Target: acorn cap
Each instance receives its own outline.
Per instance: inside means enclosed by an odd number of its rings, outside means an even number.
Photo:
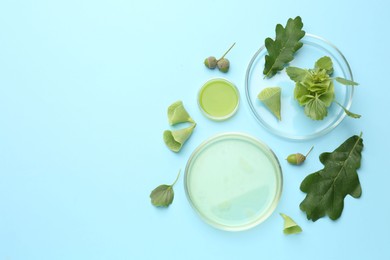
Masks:
[[[230,63],[228,59],[224,58],[223,58],[219,60],[218,59],[217,64],[218,68],[220,71],[225,73],[228,72],[230,65]]]
[[[281,88],[279,87],[270,87],[263,89],[258,95],[258,99],[273,113],[278,120],[281,120]]]
[[[217,59],[213,56],[209,56],[211,57],[206,58],[204,62],[205,66],[210,69],[215,69],[217,66]]]
[[[296,154],[292,154],[287,157],[287,161],[291,164],[298,165],[302,164],[306,159],[306,156],[302,155],[304,154],[298,153],[294,153]]]

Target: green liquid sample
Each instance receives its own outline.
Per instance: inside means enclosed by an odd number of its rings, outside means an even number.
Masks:
[[[233,134],[224,134],[207,142],[199,147],[191,157],[187,165],[185,180],[187,195],[192,205],[205,221],[213,226],[221,229],[234,231],[248,229],[262,222],[273,212],[280,197],[282,182],[281,169],[275,156],[265,145],[245,135]]]
[[[230,82],[224,79],[214,79],[205,83],[201,89],[199,93],[199,105],[205,114],[209,117],[213,119],[219,120],[226,119],[235,113],[239,103],[239,95],[237,90],[235,86]]]

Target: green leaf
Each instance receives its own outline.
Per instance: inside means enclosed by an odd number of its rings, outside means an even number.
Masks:
[[[335,98],[334,84],[333,80],[351,85],[358,83],[337,77],[332,79],[329,75],[333,69],[332,61],[330,57],[324,56],[316,61],[314,69],[308,69],[308,70],[292,67],[287,68],[286,71],[290,78],[291,79],[296,82],[294,90],[294,97],[301,106],[305,106],[304,111],[307,116],[315,120],[321,120],[328,115],[327,109],[332,103]],[[359,119],[360,115],[352,113],[339,104],[348,116]]]
[[[357,114],[351,112],[339,103],[336,101],[335,100],[336,104],[337,104],[342,108],[347,115],[348,116],[352,118],[353,118],[357,119],[361,117],[361,115]]]
[[[263,89],[258,95],[258,99],[267,107],[269,111],[271,111],[274,116],[279,120],[281,120],[281,88],[279,87],[270,87]]]
[[[172,204],[174,197],[174,192],[173,187],[177,181],[180,175],[180,170],[173,184],[169,185],[166,184],[160,185],[153,190],[150,195],[151,201],[152,204],[157,207],[167,207],[171,204]]]
[[[174,196],[174,192],[172,187],[173,186],[164,184],[159,186],[152,191],[150,195],[151,201],[151,202],[154,206],[161,207],[167,207],[173,202]]]
[[[323,69],[316,68],[314,69],[309,69],[310,73],[311,73],[311,77],[310,82],[314,83],[321,83],[325,81],[331,81],[331,79],[327,73],[327,71]]]
[[[363,139],[359,136],[353,136],[349,138],[335,150],[330,153],[322,153],[319,158],[324,168],[307,176],[301,184],[300,189],[307,194],[305,198],[300,205],[300,209],[306,213],[308,219],[314,221],[327,215],[333,220],[337,219],[341,216],[344,206],[344,199],[348,194],[355,198],[359,198],[362,192],[357,171],[361,164],[361,153],[363,149]]]
[[[305,106],[304,111],[307,116],[314,120],[321,120],[325,117],[327,116],[327,108],[324,102],[318,98],[312,98]]]
[[[284,221],[284,228],[283,230],[284,234],[288,235],[291,234],[297,234],[302,232],[302,228],[290,217],[289,216],[282,213],[280,213]]]
[[[351,80],[348,80],[344,78],[338,77],[333,78],[338,82],[344,85],[348,85],[355,86],[359,85],[359,84]]]
[[[174,152],[179,152],[184,144],[192,134],[193,131],[196,125],[197,124],[193,123],[189,127],[177,130],[173,130],[173,131],[169,130],[165,130],[163,134],[163,138],[164,142],[169,149]]]
[[[327,92],[331,83],[331,81],[329,80],[321,80],[323,81],[315,82],[307,82],[308,89],[309,91],[319,93],[323,93]],[[308,84],[309,83],[311,84]]]
[[[312,97],[310,92],[306,87],[306,86],[301,83],[296,83],[296,85],[294,89],[294,97],[298,102],[301,106],[306,105]]]
[[[317,68],[325,70],[328,75],[331,75],[333,72],[333,63],[330,57],[326,56],[323,57],[317,60],[315,64],[315,68]]]
[[[305,81],[306,77],[309,77],[310,75],[309,71],[305,69],[303,69],[296,67],[287,67],[286,70],[286,72],[290,78],[292,80],[298,83],[298,82],[302,82]]]
[[[293,60],[294,53],[301,48],[303,44],[300,40],[304,37],[305,33],[302,29],[303,25],[301,18],[298,16],[294,19],[288,19],[285,29],[281,24],[277,24],[275,31],[276,35],[275,40],[268,38],[265,39],[265,46],[269,54],[265,56],[265,64],[264,68],[263,73],[266,77],[270,77],[274,76],[277,72],[283,69],[286,64]]]
[[[319,99],[324,103],[326,107],[329,107],[334,100],[335,96],[334,89],[334,85],[331,81],[327,91],[319,95]]]
[[[184,107],[183,102],[181,101],[176,101],[168,107],[168,112],[167,110],[168,117],[168,121],[170,125],[174,125],[179,123],[188,122],[194,123],[193,119],[190,116]]]

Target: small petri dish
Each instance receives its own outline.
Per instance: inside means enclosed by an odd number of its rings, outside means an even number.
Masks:
[[[198,96],[198,104],[200,109],[205,116],[213,120],[219,121],[227,119],[234,115],[238,108],[239,102],[239,93],[235,85],[229,81],[225,79],[221,78],[215,78],[208,81],[203,85],[199,91]]]
[[[295,84],[288,76],[284,70],[278,73],[271,78],[264,78],[263,71],[267,49],[263,45],[254,55],[249,64],[246,73],[245,86],[246,98],[252,113],[260,124],[271,133],[288,139],[297,140],[305,140],[315,138],[323,135],[329,132],[339,125],[346,115],[342,108],[333,103],[328,109],[328,115],[322,120],[316,121],[309,118],[304,114],[304,108],[300,106],[294,98],[294,88]],[[330,42],[318,36],[307,34],[302,40],[303,46],[298,51],[289,65],[302,68],[313,68],[316,61],[323,56],[328,56],[332,59],[334,71],[332,77],[339,76],[353,81],[351,69],[346,59],[337,47]],[[258,99],[257,96],[263,88],[275,86],[281,87],[281,113],[282,121],[277,120]],[[348,109],[351,107],[353,94],[353,87],[347,86],[334,82],[335,86],[335,100]]]
[[[205,222],[218,229],[230,231],[240,231],[252,228],[264,221],[272,214],[278,204],[282,190],[282,171],[278,160],[272,151],[262,142],[251,136],[240,133],[223,133],[212,137],[201,144],[191,155],[186,165],[184,183],[187,197],[191,205]]]

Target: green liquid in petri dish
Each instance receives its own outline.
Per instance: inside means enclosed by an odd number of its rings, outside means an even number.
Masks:
[[[217,120],[223,120],[228,118],[232,116],[236,111],[238,107],[239,101],[239,94],[237,88],[230,82],[226,80],[221,78],[216,78],[218,79],[213,79],[205,83],[201,89],[198,96],[198,102],[201,109],[206,116],[212,119]]]
[[[282,183],[282,174],[278,160],[268,147],[250,136],[234,133],[226,133],[212,138],[200,145],[194,152],[187,163],[185,177],[185,185],[187,196],[191,204],[205,222],[219,229],[234,231],[249,229],[264,221],[275,209],[281,195]]]

